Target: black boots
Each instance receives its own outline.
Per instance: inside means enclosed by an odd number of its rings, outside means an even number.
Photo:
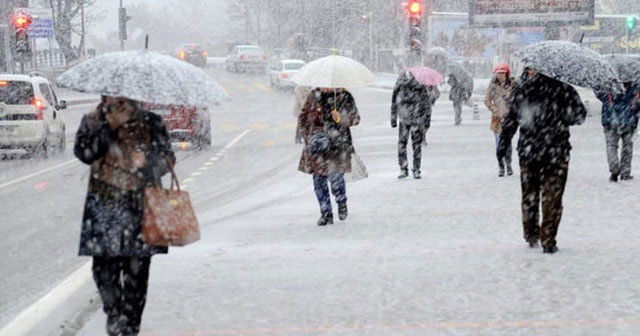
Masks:
[[[323,216],[325,215],[321,216],[317,223],[318,226],[324,226],[328,224],[333,224],[333,217],[331,216]]]
[[[348,210],[346,202],[344,203],[339,203],[338,206],[338,210],[339,218],[341,221],[346,219],[348,215]]]
[[[408,170],[406,169],[401,169],[401,171],[399,175],[398,174],[398,179],[403,179],[407,177],[408,177]]]
[[[553,254],[557,252],[559,250],[557,246],[547,246],[543,247],[543,253],[549,254]]]

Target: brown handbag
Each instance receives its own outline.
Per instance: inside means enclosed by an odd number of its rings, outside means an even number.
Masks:
[[[195,212],[191,204],[188,192],[180,190],[177,178],[171,163],[169,161],[169,167],[172,177],[170,189],[165,189],[158,187],[144,188],[143,222],[142,235],[145,243],[154,246],[183,246],[194,242],[200,239],[200,232]],[[173,188],[175,181],[176,189]]]

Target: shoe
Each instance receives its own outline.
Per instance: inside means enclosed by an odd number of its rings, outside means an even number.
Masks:
[[[111,336],[120,336],[123,330],[123,322],[124,322],[120,315],[121,314],[114,313],[116,314],[108,314],[107,316],[106,329],[108,335]]]
[[[318,226],[324,226],[328,224],[333,224],[333,217],[331,216],[321,216],[317,223]]]
[[[421,179],[421,172],[419,171],[414,171],[413,174],[413,178],[416,179]]]
[[[539,243],[537,238],[529,238],[527,241],[528,244],[530,248],[535,248],[539,246]]]
[[[509,176],[513,175],[513,170],[511,166],[509,164],[506,169],[507,175]]]
[[[634,177],[630,175],[621,175],[620,178],[620,180],[626,181],[628,180],[632,180]]]
[[[401,172],[398,176],[398,179],[403,179],[408,177],[408,171],[406,170],[401,170]]]
[[[338,210],[339,218],[341,221],[346,219],[348,215],[348,211],[347,204],[345,203],[342,203],[338,204]]]
[[[499,169],[498,176],[500,177],[504,177],[505,175],[505,171],[504,167],[499,167]]]
[[[611,182],[617,182],[618,180],[618,175],[616,174],[611,174],[609,180]]]
[[[553,254],[559,251],[558,247],[556,246],[547,246],[543,247],[543,253],[549,254]]]

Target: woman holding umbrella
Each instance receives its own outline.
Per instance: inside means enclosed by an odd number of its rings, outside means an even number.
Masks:
[[[496,157],[497,155],[497,150],[500,139],[500,134],[505,117],[508,111],[512,87],[515,81],[511,76],[510,67],[505,63],[501,62],[494,67],[493,72],[495,75],[489,85],[484,102],[487,107],[491,112],[491,116],[490,129],[494,134],[496,146]],[[506,154],[504,158],[498,158],[499,169],[498,176],[502,178],[505,174],[505,165],[507,175],[513,175],[512,164],[512,151],[511,144],[509,141]]]
[[[316,224],[322,226],[333,223],[333,214],[329,190],[329,185],[338,207],[339,220],[345,220],[348,214],[346,188],[344,174],[351,171],[351,161],[354,150],[350,127],[360,124],[360,116],[353,97],[346,89],[321,87],[312,90],[307,99],[298,118],[298,125],[304,144],[298,168],[301,172],[313,175],[314,191],[320,207],[321,216]]]
[[[79,254],[93,257],[93,277],[102,300],[107,319],[107,335],[138,335],[146,298],[151,256],[158,253],[167,253],[167,248],[147,245],[141,238],[143,193],[143,188],[159,185],[161,177],[169,171],[169,165],[175,164],[175,158],[166,129],[160,117],[150,112],[140,109],[138,102],[122,97],[103,96],[102,101],[96,110],[83,117],[76,136],[74,153],[79,160],[90,166],[91,171],[81,230]]]

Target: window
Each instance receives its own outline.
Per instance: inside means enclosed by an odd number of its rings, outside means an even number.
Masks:
[[[45,83],[40,83],[39,86],[40,90],[46,99],[50,107],[51,106],[55,106],[53,98],[50,90],[47,84]]]
[[[8,81],[0,80],[0,101],[8,105],[26,105],[31,104],[34,98],[34,93],[33,88],[30,82],[22,81]]]

